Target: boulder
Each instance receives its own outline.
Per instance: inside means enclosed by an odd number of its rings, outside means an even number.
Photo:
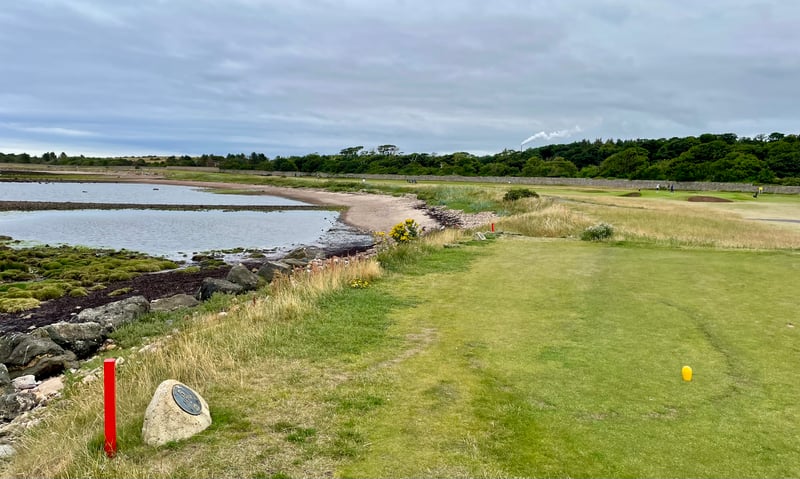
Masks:
[[[242,292],[242,287],[239,285],[226,280],[213,278],[205,278],[202,283],[195,297],[202,301],[209,299],[214,293],[235,294]]]
[[[150,403],[146,409],[142,431],[143,442],[153,446],[159,446],[170,442],[188,438],[206,429],[212,422],[209,408],[207,403],[198,393],[187,386],[175,380],[166,380],[158,386]]]
[[[248,291],[256,289],[259,283],[259,277],[245,266],[241,264],[239,264],[232,267],[227,276],[226,280],[238,285],[242,287],[243,291]]]
[[[14,447],[8,444],[0,444],[0,460],[6,460],[10,458],[16,454]]]
[[[31,392],[23,392],[0,395],[0,420],[7,421],[11,421],[12,420],[21,414],[34,408],[37,404],[35,396]]]
[[[26,390],[35,388],[37,385],[37,383],[34,375],[24,375],[13,379],[12,382],[13,387],[17,390]]]
[[[182,308],[190,308],[196,306],[201,303],[194,297],[187,294],[177,294],[172,296],[153,300],[150,304],[150,311],[171,311]]]
[[[311,262],[305,259],[286,258],[281,261],[289,266],[293,268],[305,268]]]
[[[27,334],[18,333],[0,337],[0,362],[4,363],[8,369],[9,375],[12,379],[21,376],[31,374],[37,377],[46,377],[58,374],[75,365],[76,357],[71,351],[67,351],[50,339]]]
[[[304,247],[299,247],[292,250],[286,255],[284,259],[291,259],[304,260],[308,262],[315,259],[322,259],[325,257],[325,253],[323,249],[318,247],[312,246],[302,246]]]
[[[37,402],[42,405],[47,403],[50,399],[61,395],[61,392],[65,387],[62,376],[56,376],[41,382],[41,384],[37,385],[34,392]]]
[[[11,379],[9,375],[8,370],[5,364],[0,363],[0,391],[10,392],[11,387]]]
[[[86,309],[80,312],[77,316],[77,322],[95,322],[100,324],[104,328],[106,332],[112,332],[125,324],[133,322],[140,316],[148,312],[151,305],[146,298],[142,296],[134,296],[123,300],[114,302],[95,308]]]
[[[287,275],[291,274],[292,268],[287,264],[283,262],[277,262],[269,261],[262,265],[257,274],[268,282],[270,282],[274,279],[276,275],[281,274]]]
[[[103,326],[96,322],[72,323],[62,322],[58,322],[39,328],[45,332],[50,339],[63,348],[74,352],[77,357],[82,359],[88,357],[98,350],[103,344],[106,337],[106,332]]]

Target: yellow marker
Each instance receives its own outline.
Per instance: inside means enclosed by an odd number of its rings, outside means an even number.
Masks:
[[[692,368],[689,366],[683,366],[681,371],[682,377],[684,381],[691,381],[692,379]]]

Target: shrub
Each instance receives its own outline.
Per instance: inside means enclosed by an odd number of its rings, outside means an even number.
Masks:
[[[416,239],[419,235],[419,225],[412,219],[407,219],[403,222],[399,223],[393,227],[388,235],[398,243],[406,243]]]
[[[537,198],[540,196],[535,192],[526,188],[515,188],[507,191],[503,198],[504,201],[515,201],[519,199],[531,197]]]
[[[604,223],[599,223],[588,228],[583,231],[581,235],[581,239],[585,241],[601,241],[612,237],[614,233],[613,228],[610,224]]]

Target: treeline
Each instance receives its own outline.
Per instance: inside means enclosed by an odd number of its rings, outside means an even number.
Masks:
[[[571,143],[542,146],[521,151],[508,150],[492,155],[479,156],[464,152],[446,154],[424,153],[401,153],[396,145],[382,145],[372,149],[356,146],[342,149],[338,154],[324,155],[313,153],[307,155],[269,158],[262,153],[217,155],[123,158],[88,158],[48,153],[41,157],[0,153],[0,161],[6,162],[98,166],[199,166],[233,170],[254,170],[337,174],[342,173],[426,175],[562,177],[647,179],[647,180],[742,182],[800,185],[800,136],[777,133],[742,138],[732,133],[653,139],[575,141]]]

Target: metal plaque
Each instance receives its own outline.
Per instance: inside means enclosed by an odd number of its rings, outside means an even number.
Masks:
[[[185,386],[180,384],[175,384],[172,389],[172,396],[177,405],[185,412],[192,415],[199,415],[202,410],[202,405],[197,395],[192,390]]]

